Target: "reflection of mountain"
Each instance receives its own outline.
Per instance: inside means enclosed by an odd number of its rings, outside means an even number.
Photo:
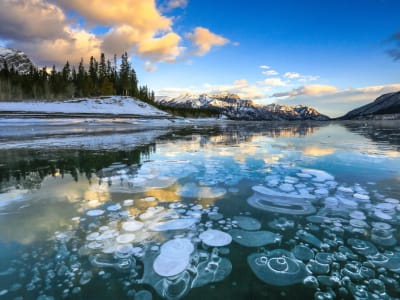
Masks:
[[[360,121],[346,122],[342,124],[350,131],[361,135],[375,142],[379,143],[383,145],[388,144],[395,146],[398,151],[400,150],[400,136],[399,131],[400,125],[400,121],[390,120],[392,121],[372,121],[366,122]]]
[[[237,145],[244,142],[251,142],[255,137],[264,136],[274,138],[284,137],[301,136],[311,135],[317,131],[319,127],[327,125],[326,123],[302,123],[280,123],[282,124],[273,123],[240,124],[240,123],[233,124],[222,129],[220,133],[211,134],[208,138],[209,143],[231,145]]]

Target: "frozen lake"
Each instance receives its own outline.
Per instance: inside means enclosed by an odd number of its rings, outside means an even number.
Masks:
[[[20,120],[2,119],[0,137],[0,299],[336,299],[388,299],[400,297],[400,122],[301,123],[188,122],[163,120],[29,119]]]

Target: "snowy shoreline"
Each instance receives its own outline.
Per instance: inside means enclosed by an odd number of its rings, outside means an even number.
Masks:
[[[148,104],[139,100],[130,97],[116,96],[92,98],[83,98],[60,101],[18,101],[0,102],[0,117],[18,116],[23,117],[54,117],[58,118],[67,117],[82,117],[111,118],[116,116],[119,118],[139,118],[143,117],[150,118],[175,118],[175,117]]]

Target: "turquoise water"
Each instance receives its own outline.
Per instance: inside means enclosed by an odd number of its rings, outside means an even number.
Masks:
[[[103,134],[97,126],[95,135],[80,128],[60,130],[64,134],[57,137],[34,136],[11,140],[4,134],[0,150],[0,299],[130,299],[281,299],[400,298],[400,257],[399,230],[400,218],[400,133],[398,123],[284,123],[242,123],[165,126],[144,132],[124,127],[124,132],[112,131]],[[79,132],[79,136],[64,135],[68,131]]]

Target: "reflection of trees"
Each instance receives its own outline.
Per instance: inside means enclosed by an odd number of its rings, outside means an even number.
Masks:
[[[1,163],[0,166],[0,182],[8,182],[23,183],[27,189],[32,182],[40,183],[44,176],[60,174],[71,174],[76,181],[79,174],[85,174],[89,180],[92,174],[103,168],[110,166],[112,163],[119,162],[129,165],[140,163],[143,157],[148,157],[151,153],[155,151],[155,144],[149,144],[125,151],[121,150],[106,151],[100,150],[45,150],[22,149],[6,150],[0,150]]]
[[[400,151],[400,131],[399,133],[400,125],[400,121],[390,120],[386,121],[354,121],[342,122],[343,126],[347,128],[350,132],[356,133],[365,137],[375,142],[383,144],[389,144],[395,146],[398,151]]]

